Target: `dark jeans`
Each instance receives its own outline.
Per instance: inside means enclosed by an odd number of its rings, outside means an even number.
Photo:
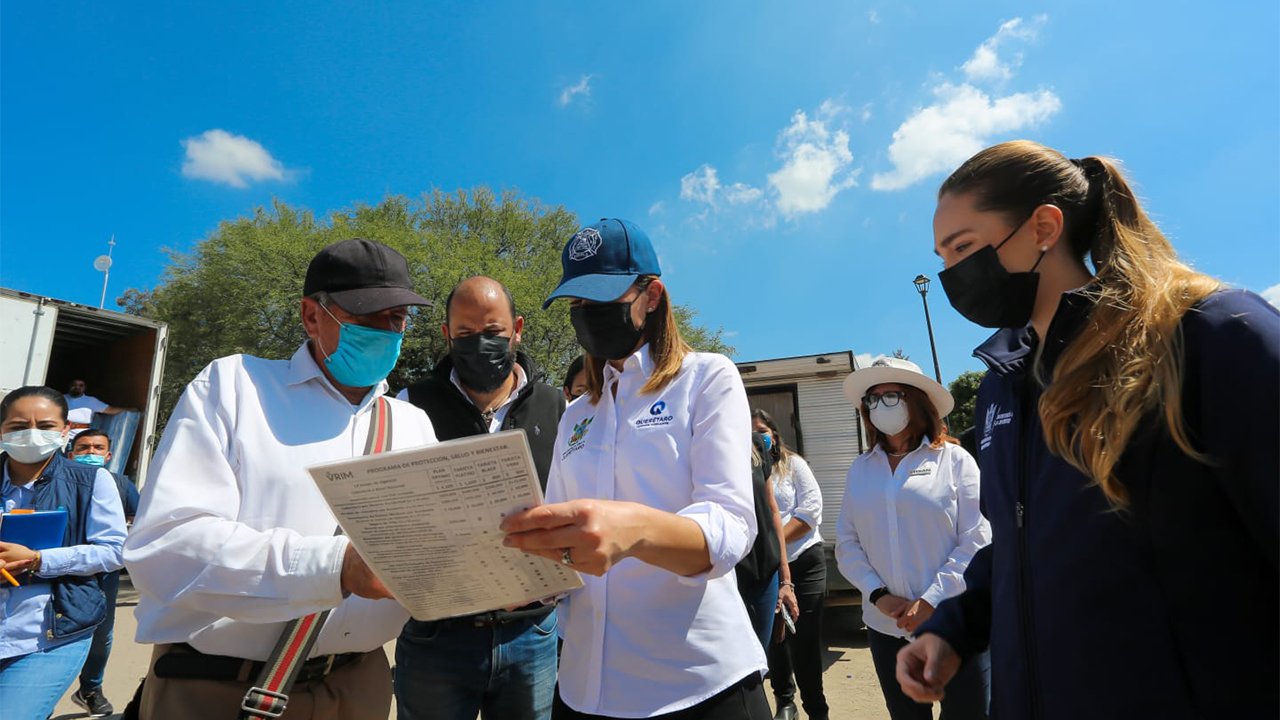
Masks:
[[[408,621],[397,642],[394,685],[399,720],[475,720],[478,715],[486,720],[545,720],[549,717],[556,679],[557,617],[553,609],[545,617],[520,619],[501,624],[477,627],[465,619],[430,622]]]
[[[763,689],[762,681],[758,673],[753,673],[741,681],[712,697],[694,706],[674,712],[653,716],[648,720],[771,720],[770,710]],[[580,713],[568,707],[561,699],[557,690],[554,700],[551,720],[596,720],[607,717]]]
[[[79,689],[84,694],[101,689],[113,639],[113,630],[120,579],[120,571],[102,574],[100,586],[106,602],[106,614],[103,620],[94,631],[90,649],[79,676]]]
[[[945,687],[945,695],[941,703],[941,720],[986,720],[989,699],[990,661],[986,652],[964,661],[957,673]],[[909,640],[880,633],[868,628],[869,647],[891,720],[932,720],[932,703],[916,703],[904,694],[896,678],[896,658],[899,650],[908,644]]]
[[[796,586],[800,615],[796,622],[796,634],[770,646],[767,653],[772,689],[779,706],[793,702],[798,685],[805,714],[813,720],[827,720],[828,708],[823,689],[822,643],[821,638],[826,578],[826,568],[821,544],[808,548],[790,566],[793,581]]]
[[[779,590],[777,572],[763,582],[746,581],[739,575],[738,580],[738,588],[747,610],[753,629],[757,634],[763,649],[767,652],[773,630],[775,614]]]

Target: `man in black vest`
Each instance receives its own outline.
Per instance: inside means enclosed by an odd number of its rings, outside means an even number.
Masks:
[[[523,608],[431,622],[408,621],[399,638],[396,651],[395,691],[401,720],[424,718],[506,720],[547,720],[550,715],[556,677],[556,621],[552,606],[535,603]],[[446,300],[446,321],[441,329],[449,344],[449,353],[436,364],[430,376],[398,394],[427,413],[440,441],[519,428],[526,433],[540,480],[545,490],[558,423],[566,404],[561,391],[544,383],[542,374],[527,355],[517,350],[525,320],[517,315],[511,293],[505,286],[487,277],[471,277],[455,287]]]

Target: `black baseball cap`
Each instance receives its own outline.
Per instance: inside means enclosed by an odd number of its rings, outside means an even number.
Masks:
[[[409,305],[430,306],[435,305],[413,291],[406,259],[399,252],[380,242],[361,238],[353,238],[336,242],[321,250],[310,263],[305,277],[303,295],[308,296],[324,290],[342,310],[354,315],[362,315],[379,312],[389,308]]]

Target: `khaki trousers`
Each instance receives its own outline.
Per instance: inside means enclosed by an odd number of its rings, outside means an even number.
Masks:
[[[319,681],[308,684],[295,684],[290,693],[287,709],[282,716],[282,720],[388,720],[392,699],[392,676],[385,652],[379,649],[370,652],[355,662],[335,670]],[[152,663],[144,684],[140,712],[140,720],[236,720],[243,697],[256,678],[246,678],[244,682],[157,678],[154,673],[155,660],[169,650],[170,645],[158,645],[153,650]]]

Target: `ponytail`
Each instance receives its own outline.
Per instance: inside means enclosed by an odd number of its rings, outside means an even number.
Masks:
[[[1189,308],[1221,287],[1215,279],[1195,271],[1180,261],[1171,244],[1147,214],[1114,160],[1097,156],[1070,161],[1055,150],[1027,141],[1015,141],[988,148],[964,163],[942,186],[939,195],[973,193],[977,209],[1001,211],[1012,217],[1027,217],[1040,205],[1053,204],[1063,211],[1069,248],[1082,263],[1087,254],[1097,275],[1085,291],[1095,301],[1082,332],[1070,342],[1057,361],[1038,406],[1048,448],[1090,477],[1116,508],[1126,507],[1129,496],[1113,472],[1127,445],[1143,421],[1155,411],[1178,446],[1193,460],[1209,462],[1193,445],[1182,411],[1183,353],[1180,320]]]

